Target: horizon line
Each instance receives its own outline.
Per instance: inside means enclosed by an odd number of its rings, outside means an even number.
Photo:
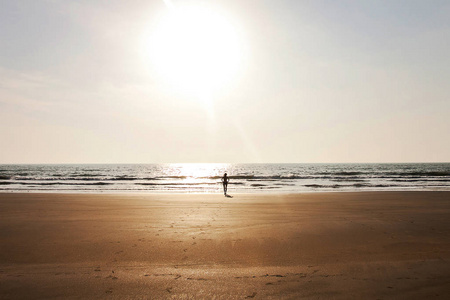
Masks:
[[[37,162],[29,163],[4,163],[0,162],[0,165],[125,165],[166,164],[443,164],[450,163],[450,161],[431,161],[427,162],[421,161],[394,162],[391,161],[389,162],[116,162],[67,162],[50,162],[36,163]]]

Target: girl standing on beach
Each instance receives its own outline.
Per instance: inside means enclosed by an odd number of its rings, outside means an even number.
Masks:
[[[223,184],[224,193],[225,197],[227,194],[227,187],[229,180],[229,176],[228,178],[227,173],[225,173],[223,177],[222,176],[221,180]]]

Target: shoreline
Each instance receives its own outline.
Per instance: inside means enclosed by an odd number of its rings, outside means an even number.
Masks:
[[[406,192],[322,192],[290,194],[233,194],[235,198],[226,198],[221,194],[168,194],[164,193],[110,194],[0,193],[0,242],[7,247],[0,247],[0,298],[33,298],[38,299],[71,297],[93,299],[106,297],[117,298],[214,298],[225,299],[264,298],[402,299],[445,298],[450,292],[450,191],[410,191]]]
[[[166,191],[155,191],[155,192],[147,190],[119,191],[85,191],[85,192],[78,190],[63,191],[59,190],[53,191],[46,190],[40,191],[32,190],[28,191],[16,190],[0,190],[0,195],[16,194],[31,195],[35,194],[40,195],[44,194],[55,195],[61,194],[62,195],[78,195],[82,196],[97,195],[119,195],[123,196],[130,195],[149,195],[147,196],[157,195],[223,195],[223,192],[188,192]],[[409,190],[405,189],[393,190],[336,190],[304,191],[293,192],[291,191],[264,191],[227,193],[232,196],[237,195],[272,196],[283,195],[321,194],[334,194],[347,193],[351,194],[358,193],[364,194],[371,193],[445,193],[450,193],[450,189],[414,189]]]

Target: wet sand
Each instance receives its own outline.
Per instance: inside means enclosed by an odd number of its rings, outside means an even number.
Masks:
[[[179,298],[186,299],[299,299],[448,299],[450,292],[450,192],[380,192],[346,193],[277,194],[245,194],[226,199],[223,195],[149,194],[125,194],[119,195],[93,194],[46,194],[0,193],[0,299],[14,299],[82,298],[143,299]]]

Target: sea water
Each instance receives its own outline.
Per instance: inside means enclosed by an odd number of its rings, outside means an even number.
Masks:
[[[418,190],[450,190],[450,163],[403,163],[401,164],[96,164],[0,165],[0,191],[25,192],[88,192],[92,193],[103,192],[159,192],[196,193],[222,193],[221,178],[226,171],[230,179],[228,193],[278,192],[285,193],[324,191],[395,191]]]

